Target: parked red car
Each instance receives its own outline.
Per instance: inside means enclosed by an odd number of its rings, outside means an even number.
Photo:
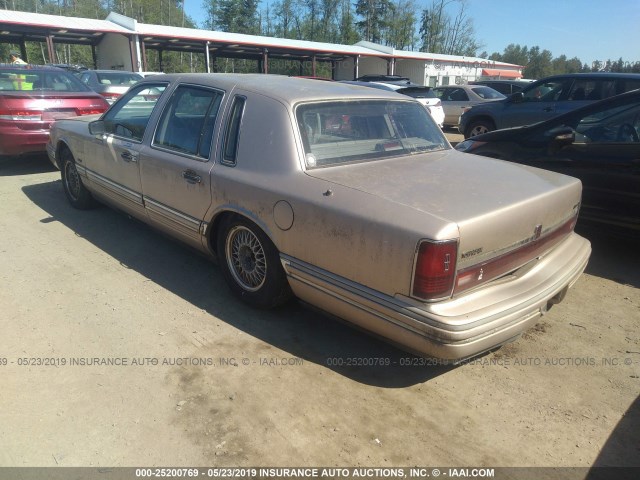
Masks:
[[[72,74],[59,68],[33,65],[18,65],[0,64],[0,156],[17,156],[25,154],[45,152],[51,124],[57,119],[92,114],[100,114],[107,110],[109,106],[105,99],[84,85]]]

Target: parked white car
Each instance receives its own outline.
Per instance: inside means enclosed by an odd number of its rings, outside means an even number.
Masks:
[[[365,76],[359,78],[355,81],[344,82],[368,87],[391,91],[414,98],[426,107],[432,117],[439,127],[442,128],[445,118],[445,113],[441,101],[437,96],[431,87],[423,86],[411,83],[406,77],[386,76]]]

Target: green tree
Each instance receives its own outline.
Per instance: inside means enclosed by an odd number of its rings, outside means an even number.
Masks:
[[[350,45],[358,42],[360,38],[357,30],[356,29],[354,20],[355,16],[350,0],[341,0],[340,7],[340,14],[338,30],[338,35],[337,42],[343,44]]]
[[[481,46],[475,37],[473,21],[467,12],[468,5],[466,0],[432,0],[430,6],[421,12],[419,32],[421,42],[420,51],[434,53],[457,55],[475,56],[477,51]],[[450,15],[449,11],[453,9],[454,14]]]
[[[390,18],[386,19],[389,27],[386,40],[386,44],[400,50],[411,50],[415,47],[416,39],[416,25],[417,21],[416,14],[416,7],[413,0],[397,0],[391,13]]]
[[[357,0],[355,7],[356,14],[360,16],[361,20],[355,22],[362,39],[370,42],[379,43],[383,43],[383,33],[388,27],[389,12],[393,9],[393,4],[388,0]]]

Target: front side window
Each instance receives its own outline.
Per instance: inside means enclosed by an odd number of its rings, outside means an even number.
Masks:
[[[141,142],[153,110],[161,93],[165,90],[167,84],[156,84],[148,85],[141,85],[131,90],[117,102],[107,112],[103,118],[104,122],[105,133],[131,140]]]
[[[563,93],[571,83],[569,80],[555,80],[539,83],[529,88],[525,91],[523,91],[524,101],[527,102],[549,102],[558,101]]]
[[[576,132],[576,143],[636,143],[640,142],[640,102],[636,102],[612,107],[580,117],[573,126]]]
[[[393,101],[358,101],[305,104],[298,107],[296,112],[298,124],[305,149],[307,168],[325,167],[341,164],[370,161],[448,148],[447,142],[439,128],[430,119],[427,111],[419,104],[411,102]]]
[[[159,121],[153,144],[159,146],[173,150],[179,153],[197,156],[204,159],[209,158],[215,123],[222,98],[222,93],[214,90],[190,86],[180,86],[175,91],[166,106]]]
[[[446,93],[441,100],[446,101],[469,101],[469,98],[466,92],[461,88],[446,89]]]

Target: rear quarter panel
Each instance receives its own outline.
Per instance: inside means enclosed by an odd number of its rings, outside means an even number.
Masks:
[[[267,233],[281,253],[299,259],[352,281],[389,295],[409,293],[415,252],[419,240],[428,236],[437,237],[457,238],[457,229],[445,221],[372,195],[309,176],[305,173],[302,162],[303,150],[293,113],[289,107],[265,96],[246,93],[248,100],[242,122],[240,143],[236,166],[228,166],[218,162],[212,172],[213,209],[208,215],[211,220],[222,211],[234,211],[251,219]],[[277,224],[274,214],[277,202],[285,202],[290,206],[292,225]]]

